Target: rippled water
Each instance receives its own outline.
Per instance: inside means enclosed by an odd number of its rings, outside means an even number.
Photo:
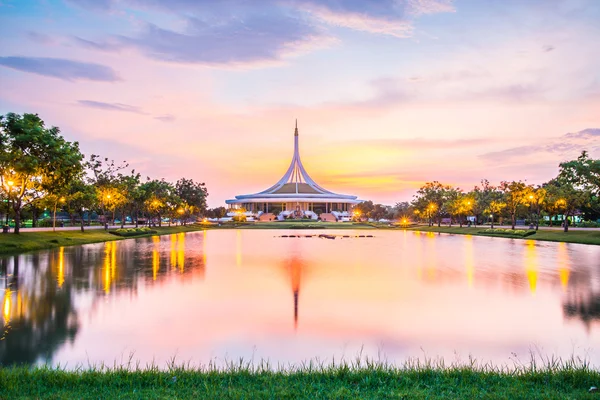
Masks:
[[[442,357],[449,361],[475,359],[510,365],[516,359],[527,360],[532,350],[544,355],[586,357],[596,366],[600,366],[600,246],[595,246],[396,231],[344,231],[219,230],[72,247],[0,258],[3,330],[0,342],[0,364],[49,362],[69,366],[105,363],[111,365],[133,359],[144,364],[154,362],[161,366],[174,357],[179,362],[222,364],[226,360],[268,360],[273,364],[289,364],[317,358],[324,361],[355,358],[358,354],[399,363],[411,357]],[[316,235],[325,233],[351,236],[326,239],[316,237],[284,238],[280,235]],[[372,238],[353,237],[372,233]]]

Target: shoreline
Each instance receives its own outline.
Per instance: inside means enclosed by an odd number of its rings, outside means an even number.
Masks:
[[[241,223],[217,225],[211,224],[196,224],[181,226],[153,227],[158,232],[130,237],[123,237],[112,234],[102,229],[89,229],[82,233],[78,230],[42,231],[29,232],[23,229],[20,235],[9,234],[0,234],[0,255],[12,255],[41,250],[46,250],[61,247],[105,242],[130,239],[206,230],[235,229],[270,229],[274,230],[291,229],[309,229],[328,230],[332,229],[385,230],[405,231],[467,235],[528,240],[558,242],[592,245],[600,245],[600,230],[591,228],[574,230],[565,233],[561,230],[541,229],[531,236],[521,237],[499,234],[492,234],[483,232],[489,226],[467,227],[455,227],[415,225],[405,227],[394,225],[371,223],[326,223],[304,222],[262,222],[260,223]]]

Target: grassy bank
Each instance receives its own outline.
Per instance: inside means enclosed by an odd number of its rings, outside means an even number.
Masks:
[[[91,229],[84,232],[76,231],[58,231],[28,232],[25,228],[19,235],[11,234],[0,234],[0,254],[11,254],[37,250],[49,249],[64,246],[68,246],[111,241],[127,239],[127,238],[111,234],[103,229]],[[150,233],[135,237],[141,237],[157,235],[162,235],[199,230],[201,227],[194,225],[192,226],[185,226],[153,228],[157,233]]]
[[[89,370],[73,372],[44,368],[0,368],[0,399],[48,398],[53,399],[93,399],[104,398],[127,399],[199,398],[206,399],[431,399],[597,399],[599,394],[587,392],[591,386],[597,386],[600,381],[600,373],[583,366],[561,365],[541,370],[530,367],[526,369],[500,370],[492,368],[462,367],[440,368],[420,365],[398,368],[382,365],[373,364],[358,366],[343,365],[332,367],[306,366],[285,372],[276,372],[266,368],[251,368],[244,365],[233,366],[224,371],[177,368],[161,371],[156,368],[133,370],[120,368],[109,370]]]
[[[520,237],[509,235],[502,235],[492,234],[484,232],[488,227],[443,227],[414,226],[406,229],[411,230],[425,232],[433,232],[457,234],[482,236],[497,237],[505,237],[519,239],[574,243],[585,244],[600,245],[600,231],[596,230],[592,231],[582,230],[572,230],[566,233],[558,230],[539,230],[533,235],[525,237]]]

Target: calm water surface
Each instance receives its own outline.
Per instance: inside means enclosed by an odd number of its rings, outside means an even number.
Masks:
[[[564,357],[575,355],[587,357],[596,367],[600,366],[600,246],[595,246],[396,231],[344,231],[219,230],[81,246],[0,258],[0,294],[3,326],[0,343],[0,365],[46,363],[72,366],[127,361],[131,354],[144,365],[153,361],[163,367],[170,358],[200,364],[241,359],[288,364],[316,358],[325,361],[362,355],[400,363],[411,357],[442,357],[449,361],[467,360],[471,355],[479,360],[512,365],[514,358],[527,362],[529,351]],[[283,238],[278,236],[321,234],[356,235],[373,234],[374,238]]]

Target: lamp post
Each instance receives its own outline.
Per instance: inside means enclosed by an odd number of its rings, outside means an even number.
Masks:
[[[180,216],[180,226],[183,225],[183,215],[185,211],[183,208],[179,208],[177,211]]]
[[[106,230],[108,230],[108,222],[106,218],[106,214],[104,217],[105,217],[105,221],[104,228]],[[110,201],[111,196],[112,195],[108,194],[105,196],[106,202],[107,204],[109,200]]]
[[[533,219],[533,204],[534,198],[535,198],[533,194],[530,194],[529,196],[530,214],[532,218]],[[533,229],[534,228],[533,224],[533,220],[529,222],[531,223],[530,224],[529,229]],[[537,213],[536,216],[537,218]]]
[[[60,202],[64,202],[65,200],[64,196],[59,198],[57,198],[54,205],[53,216],[53,232],[55,232],[56,218],[56,214],[57,204],[60,200]]]
[[[434,207],[434,206],[435,205],[431,204],[428,209],[429,211],[429,226],[433,226],[433,222],[432,218]]]

